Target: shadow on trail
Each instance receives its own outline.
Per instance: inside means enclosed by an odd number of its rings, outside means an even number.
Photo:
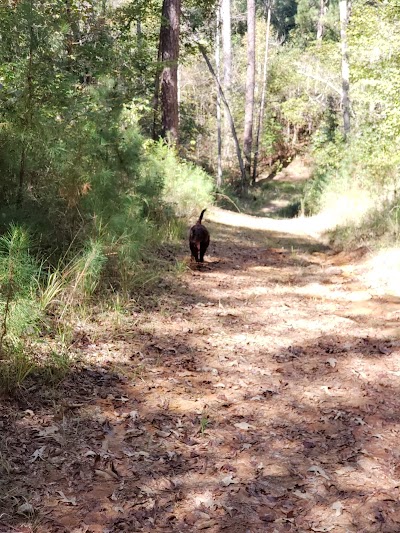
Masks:
[[[0,427],[3,437],[0,443],[0,532],[81,533],[148,532],[152,531],[238,533],[329,531],[357,533],[396,532],[400,530],[398,447],[400,412],[400,343],[378,329],[374,337],[335,330],[323,334],[313,331],[306,340],[291,342],[284,336],[291,318],[311,312],[306,296],[289,292],[294,283],[298,291],[312,282],[324,285],[334,274],[313,260],[313,253],[325,250],[315,243],[253,231],[246,233],[215,228],[209,262],[217,255],[220,262],[187,274],[188,281],[164,284],[140,312],[129,310],[119,326],[99,331],[80,350],[81,360],[57,387],[47,387],[32,378],[14,399],[3,399],[0,405]],[[291,314],[275,315],[282,332],[280,349],[273,345],[272,314],[249,329],[259,308],[247,306],[256,287],[260,289],[260,308],[275,312],[290,296]],[[233,278],[247,278],[260,267],[264,269],[253,285],[231,287]],[[266,291],[277,284],[280,293]],[[255,335],[262,341],[253,344]]]
[[[203,352],[189,345],[168,353],[159,348],[171,345],[167,335],[153,340],[157,348],[144,345],[131,362],[138,367],[141,359],[146,359],[146,371],[133,379],[131,363],[120,364],[118,374],[105,364],[96,367],[75,369],[57,389],[46,391],[34,385],[17,399],[3,404],[5,410],[13,403],[19,407],[19,414],[9,419],[3,411],[2,422],[7,425],[8,437],[2,444],[2,464],[9,463],[2,477],[0,531],[33,531],[15,511],[27,500],[38,512],[38,532],[94,531],[199,531],[205,529],[216,532],[309,531],[335,526],[335,531],[396,532],[400,525],[396,454],[400,416],[400,388],[397,370],[383,372],[380,363],[396,366],[399,347],[390,339],[373,339],[344,336],[320,337],[276,353],[263,352],[267,374],[257,374],[256,369],[242,382],[246,359],[232,367],[222,360],[217,374],[204,367]],[[221,380],[227,384],[223,389],[217,386]]]

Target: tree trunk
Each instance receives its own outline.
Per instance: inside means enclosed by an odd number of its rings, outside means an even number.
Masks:
[[[320,4],[318,20],[317,27],[317,41],[321,42],[322,40],[325,28],[325,19],[327,8],[327,0],[320,0]]]
[[[178,141],[179,129],[178,94],[178,68],[181,0],[163,0],[161,29],[160,32],[160,51],[162,66],[162,70],[160,78],[162,113],[162,135],[175,145]]]
[[[247,0],[247,65],[246,86],[245,109],[244,132],[244,140],[243,144],[244,148],[246,180],[245,187],[246,189],[250,180],[252,148],[253,140],[253,125],[254,103],[255,77],[255,0]]]
[[[220,6],[217,6],[217,14],[216,37],[216,48],[215,57],[216,65],[217,87],[217,107],[216,111],[217,117],[217,179],[216,181],[217,189],[220,190],[222,185],[222,147],[221,124],[221,114],[220,73]]]
[[[348,54],[347,35],[346,33],[348,21],[348,4],[347,0],[340,0],[339,5],[340,21],[341,49],[342,61],[341,59],[342,71],[342,111],[343,115],[344,137],[347,138],[350,132],[350,109],[349,90],[350,86],[349,77],[349,63]]]
[[[225,93],[227,96],[231,86],[232,59],[231,44],[231,17],[230,0],[221,0],[221,24],[222,36],[223,58],[223,85]]]
[[[155,76],[154,92],[153,101],[153,113],[152,136],[153,140],[156,140],[158,136],[159,116],[160,90],[161,63],[161,41],[159,41],[158,51],[157,56],[157,64]]]
[[[231,14],[231,0],[221,0],[221,26],[222,48],[223,70],[223,79],[222,84],[227,99],[230,101],[230,97],[232,80],[232,59]],[[224,157],[228,162],[231,158],[231,151],[232,145],[230,133],[230,126],[228,114],[224,114],[223,132],[224,146]]]
[[[33,73],[34,37],[33,4],[33,0],[31,0],[29,6],[29,51],[26,78],[26,103],[24,119],[24,130],[28,133],[27,138],[30,135],[33,121],[33,100],[34,96]],[[22,141],[23,143],[21,153],[18,180],[18,186],[16,202],[18,209],[22,207],[26,177],[27,151],[27,141],[23,136]]]
[[[269,3],[267,9],[267,21],[265,43],[264,63],[263,68],[263,77],[262,90],[258,120],[255,143],[254,155],[253,170],[252,179],[252,183],[255,184],[257,175],[257,169],[259,150],[260,137],[262,130],[263,126],[263,122],[265,107],[265,103],[267,83],[268,73],[268,61],[269,43],[271,20],[271,3]]]
[[[243,160],[239,142],[233,118],[229,105],[217,76],[207,55],[204,46],[199,43],[197,43],[200,51],[202,54],[210,71],[210,72],[217,84],[220,94],[222,100],[225,106],[229,119],[232,134],[235,144],[237,156],[241,173],[242,183],[242,188],[246,187],[245,186],[245,181],[246,177],[245,172],[245,168]]]

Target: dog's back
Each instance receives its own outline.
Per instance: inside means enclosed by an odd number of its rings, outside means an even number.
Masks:
[[[192,256],[195,258],[196,262],[204,262],[204,255],[209,245],[210,239],[210,235],[206,227],[202,223],[203,216],[206,209],[204,209],[201,213],[199,218],[194,226],[191,227],[189,237],[189,243],[191,251]]]

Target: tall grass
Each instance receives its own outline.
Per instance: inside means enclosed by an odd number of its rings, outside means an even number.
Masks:
[[[0,355],[4,356],[5,350],[18,348],[23,339],[34,332],[40,317],[41,312],[36,297],[36,287],[35,280],[37,279],[38,269],[29,252],[29,236],[25,230],[14,225],[8,232],[0,238],[0,314],[1,318],[0,333]]]
[[[49,351],[42,351],[38,342],[43,330],[49,324],[47,312],[52,311],[54,333],[63,334],[63,320],[70,309],[89,297],[94,293],[100,280],[105,260],[101,245],[97,242],[91,240],[81,253],[65,264],[53,269],[40,264],[32,253],[29,233],[20,226],[12,226],[8,232],[0,238],[0,388],[11,390],[19,387],[31,373],[40,369],[44,369],[53,376],[68,368],[68,357],[66,353],[66,346],[62,346],[58,351],[54,348]]]

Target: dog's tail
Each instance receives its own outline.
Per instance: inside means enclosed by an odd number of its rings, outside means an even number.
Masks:
[[[203,223],[202,222],[203,217],[204,213],[206,210],[207,209],[203,209],[197,222],[199,224]]]

